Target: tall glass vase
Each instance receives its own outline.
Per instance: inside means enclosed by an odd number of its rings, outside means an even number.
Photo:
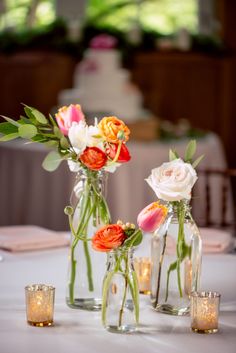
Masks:
[[[102,321],[104,326],[108,331],[123,333],[135,331],[137,327],[139,318],[139,296],[137,276],[134,268],[133,259],[133,248],[128,249],[120,249],[114,250],[108,253],[107,268],[103,283]]]
[[[101,171],[92,171],[88,169],[81,169],[78,174],[71,198],[71,206],[67,207],[66,213],[68,214],[71,231],[71,241],[69,257],[68,283],[66,301],[69,307],[75,308],[79,308],[87,310],[101,310],[102,283],[101,276],[103,275],[106,261],[106,257],[104,253],[94,251],[91,246],[91,238],[98,228],[106,224],[110,224],[110,213],[104,195],[106,180],[106,173]]]
[[[184,200],[169,203],[169,213],[166,222],[153,234],[151,250],[152,262],[151,287],[151,300],[153,306],[157,311],[174,315],[184,315],[189,313],[190,293],[199,289],[201,260],[201,240],[199,231],[191,215],[189,203]]]

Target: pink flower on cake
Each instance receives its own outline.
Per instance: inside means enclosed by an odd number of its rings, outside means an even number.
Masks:
[[[67,136],[69,130],[72,125],[73,122],[78,122],[83,121],[85,120],[84,115],[81,109],[81,106],[78,104],[75,105],[71,104],[71,105],[60,108],[55,116],[59,127],[62,133]]]

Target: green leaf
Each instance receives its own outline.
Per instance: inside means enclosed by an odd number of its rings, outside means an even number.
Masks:
[[[60,146],[64,149],[66,150],[67,149],[70,147],[69,143],[66,137],[64,135],[60,140]]]
[[[196,140],[191,140],[188,144],[186,148],[184,160],[186,161],[184,162],[191,162],[192,159],[196,151]]]
[[[24,106],[24,110],[27,117],[33,122],[37,121],[36,120],[32,113],[31,108],[28,106]]]
[[[19,136],[26,139],[30,139],[36,136],[37,134],[37,128],[33,125],[26,124],[24,125],[20,125],[19,129],[18,127]]]
[[[60,153],[54,152],[56,151],[51,151],[45,158],[42,164],[43,168],[48,171],[55,171],[58,167],[60,164],[62,160],[59,154]]]
[[[20,125],[18,122],[10,118],[6,117],[2,115],[0,116],[2,117],[8,122],[15,126],[19,127]]]
[[[176,151],[175,151],[171,149],[169,151],[169,161],[172,161],[179,158],[179,157]]]
[[[20,124],[32,124],[32,121],[29,119],[23,116],[20,116],[20,118],[17,122]]]
[[[140,229],[136,230],[134,234],[129,237],[124,241],[123,246],[127,247],[128,248],[134,246],[138,246],[141,242],[143,237],[142,233]]]
[[[53,131],[56,137],[60,139],[64,136],[61,131],[57,126],[54,126],[53,129]]]
[[[17,133],[10,133],[12,134],[8,134],[4,136],[0,137],[0,142],[1,142],[9,141],[15,139],[19,137],[19,134]]]
[[[192,167],[195,168],[196,168],[201,161],[204,157],[204,155],[202,155],[196,159],[192,164]]]
[[[54,140],[49,140],[51,141],[47,141],[45,144],[46,146],[51,147],[57,147],[58,145],[58,141]]]
[[[34,108],[32,108],[31,111],[33,115],[39,123],[44,124],[42,125],[48,124],[48,120],[47,119],[41,112]]]
[[[49,114],[49,119],[51,123],[51,125],[56,126],[57,126],[57,124],[55,120],[52,116],[53,115]]]
[[[44,143],[48,141],[49,140],[45,139],[43,135],[39,134],[38,134],[31,139],[33,142]]]
[[[10,124],[12,123],[6,122],[2,122],[4,123],[0,123],[0,133],[6,135],[13,133],[17,133],[18,132],[18,128],[14,125]]]

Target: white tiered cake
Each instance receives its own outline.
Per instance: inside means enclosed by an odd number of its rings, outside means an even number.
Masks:
[[[90,114],[114,114],[126,122],[132,122],[141,119],[142,115],[142,96],[137,87],[130,82],[130,72],[121,67],[121,59],[120,52],[112,47],[109,47],[105,42],[110,39],[100,37],[91,43],[91,47],[87,50],[81,63],[76,67],[74,79],[74,88],[62,91],[59,96],[59,105],[68,105],[72,103],[80,103],[85,113]]]

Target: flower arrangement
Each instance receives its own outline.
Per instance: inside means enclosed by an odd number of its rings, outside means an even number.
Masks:
[[[102,321],[105,327],[109,326],[109,318],[107,318],[107,309],[111,301],[113,300],[108,297],[118,293],[120,286],[121,297],[118,296],[119,300],[117,306],[113,301],[113,307],[118,307],[116,325],[118,330],[122,330],[125,325],[123,321],[123,316],[127,303],[128,292],[130,292],[133,303],[136,323],[138,323],[139,317],[138,285],[137,278],[133,265],[129,258],[129,250],[139,245],[142,240],[142,233],[140,229],[135,229],[135,225],[130,223],[125,224],[120,220],[115,224],[106,225],[97,231],[92,238],[92,246],[95,251],[106,252],[113,255],[110,263],[108,260],[108,269],[103,282],[102,303]],[[118,281],[119,276],[123,279],[123,283]]]
[[[98,122],[96,118],[94,125],[87,125],[85,117],[79,104],[61,107],[53,118],[50,114],[48,118],[35,108],[24,105],[24,111],[26,116],[21,116],[19,120],[14,120],[7,117],[2,117],[7,121],[0,124],[0,134],[4,135],[0,137],[0,141],[8,141],[18,138],[23,138],[33,142],[44,144],[52,149],[45,158],[42,165],[48,171],[54,171],[60,164],[63,160],[67,160],[70,170],[84,176],[84,183],[81,187],[81,178],[78,179],[74,188],[77,198],[76,204],[65,207],[65,212],[68,216],[71,230],[73,236],[71,246],[71,271],[69,283],[69,302],[72,306],[75,301],[75,296],[74,291],[77,262],[75,258],[75,250],[79,241],[83,242],[87,266],[88,283],[89,291],[94,291],[91,260],[88,247],[90,228],[95,227],[97,223],[110,224],[110,216],[107,204],[102,192],[99,182],[99,178],[102,172],[114,172],[118,166],[129,161],[131,157],[128,149],[125,143],[129,140],[130,130],[123,121],[114,116],[104,117]]]
[[[162,256],[159,264],[159,278],[161,271],[161,267],[165,253],[166,243],[166,236],[168,236],[168,228],[175,211],[177,215],[178,231],[176,246],[176,260],[169,265],[167,272],[165,298],[166,303],[168,299],[169,283],[171,273],[176,270],[179,295],[182,299],[183,293],[181,279],[181,264],[187,257],[190,258],[192,250],[191,245],[186,244],[184,224],[186,220],[186,214],[189,218],[189,223],[194,222],[191,215],[188,211],[188,203],[191,198],[192,189],[197,179],[196,167],[204,156],[201,156],[194,161],[192,160],[196,150],[196,141],[192,140],[188,145],[185,152],[184,160],[180,158],[177,152],[172,150],[169,153],[170,161],[161,165],[161,166],[152,170],[150,175],[146,180],[155,193],[159,200],[145,207],[138,216],[138,224],[141,229],[148,232],[164,233],[164,244],[162,250]],[[155,306],[157,305],[160,286],[160,277],[158,280],[156,295]]]

